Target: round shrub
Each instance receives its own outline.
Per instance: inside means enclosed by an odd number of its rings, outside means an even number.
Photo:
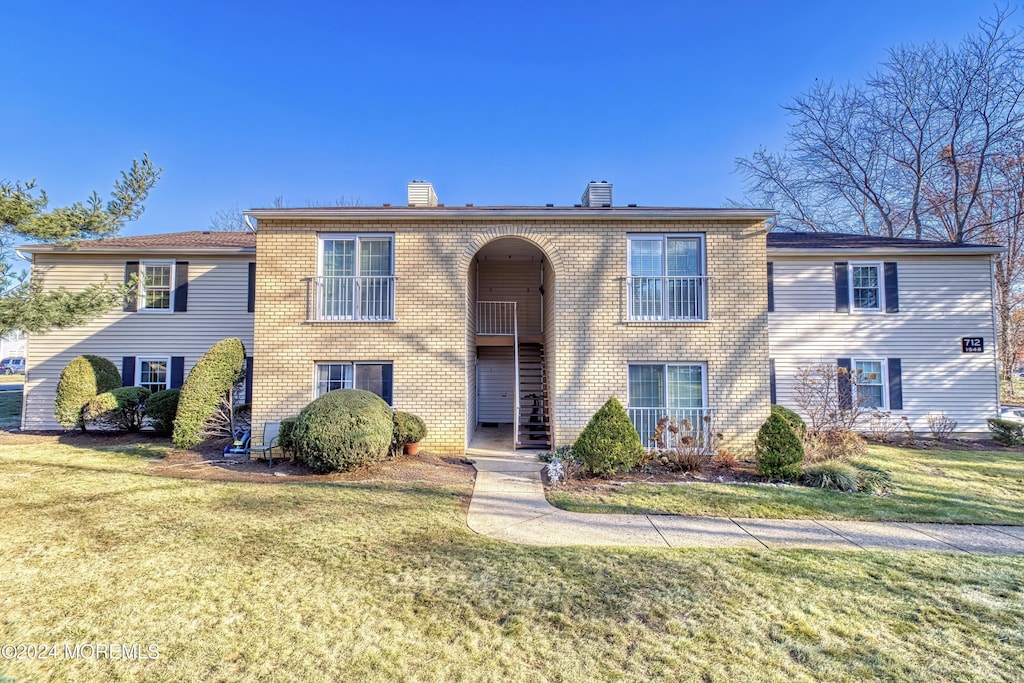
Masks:
[[[393,422],[392,411],[385,401],[371,392],[353,389],[341,389],[326,393],[313,401],[300,412],[293,432],[296,451],[314,472],[345,471],[386,458],[393,437]]]
[[[801,475],[801,465],[804,455],[803,447],[800,439],[786,420],[777,413],[772,413],[759,430],[755,442],[757,471],[770,480],[793,480]]]
[[[586,471],[601,476],[630,471],[641,462],[645,454],[640,438],[623,407],[615,397],[611,397],[591,419],[573,444],[573,452],[583,463]]]
[[[93,355],[84,355],[75,358],[65,367],[60,376],[56,390],[55,415],[58,422],[66,428],[78,427],[84,430],[85,425],[81,415],[84,405],[99,394],[120,387],[122,383],[120,373],[114,364],[105,358]]]
[[[114,429],[119,431],[136,432],[141,429],[144,413],[144,405],[151,391],[145,387],[133,386],[131,387],[120,387],[97,395],[86,404],[82,412],[83,419],[89,424],[106,429]]]
[[[217,412],[222,400],[243,375],[245,367],[245,349],[240,339],[228,338],[215,343],[194,366],[182,386],[172,436],[175,446],[184,449],[192,448],[202,441],[201,432],[206,422]]]
[[[420,442],[427,434],[427,428],[425,422],[415,414],[395,410],[393,418],[394,423],[392,449],[396,453],[409,444]]]
[[[171,436],[173,429],[173,425],[177,410],[179,400],[180,390],[176,388],[158,391],[152,394],[145,400],[145,412],[155,433],[160,436]]]
[[[780,416],[790,425],[798,437],[802,437],[807,432],[806,424],[799,414],[792,410],[784,406],[776,404],[772,404],[771,408],[771,412]]]
[[[292,417],[290,418],[285,418],[280,421],[280,426],[278,443],[283,451],[288,454],[294,455],[296,451],[294,439],[294,430],[298,417]]]

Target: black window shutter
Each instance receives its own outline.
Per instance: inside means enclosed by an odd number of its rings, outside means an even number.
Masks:
[[[774,312],[774,271],[773,262],[768,262],[767,265],[768,299],[768,312]]]
[[[770,369],[770,400],[773,405],[777,403],[777,391],[776,378],[775,359],[769,359]]]
[[[179,388],[182,386],[184,379],[184,357],[176,356],[171,358],[170,375],[170,381],[169,388]]]
[[[834,262],[834,269],[835,295],[835,311],[839,313],[849,313],[849,270],[847,262]]]
[[[852,369],[852,358],[839,358],[837,361],[839,408],[846,410],[853,408],[853,398],[851,377]]]
[[[125,264],[124,282],[127,286],[133,279],[137,279],[139,272],[139,261],[130,261]],[[137,311],[138,302],[138,294],[136,290],[125,299],[123,307],[123,311],[129,312],[133,312]]]
[[[187,311],[188,290],[188,262],[176,262],[175,278],[174,309],[175,312],[183,312]]]
[[[903,404],[901,370],[901,359],[897,358],[887,358],[889,393],[889,410],[903,410]]]
[[[122,386],[135,386],[135,373],[136,357],[132,356],[126,356],[122,358]]]
[[[899,295],[897,266],[897,262],[884,262],[885,309],[887,313],[894,313],[899,312]]]
[[[382,397],[389,405],[393,405],[393,368],[392,364],[388,363],[382,365]]]
[[[246,370],[245,397],[244,402],[247,403],[252,404],[253,386],[253,357],[249,356],[245,359],[246,365],[245,372]]]
[[[256,263],[251,261],[248,265],[248,289],[247,312],[255,312],[255,295],[256,273]]]

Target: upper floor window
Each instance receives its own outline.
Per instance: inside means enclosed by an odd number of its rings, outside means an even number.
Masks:
[[[172,311],[172,294],[174,290],[174,262],[141,262],[140,267],[140,281],[139,290],[140,310]]]
[[[334,234],[319,236],[318,276],[310,279],[309,301],[311,305],[307,315],[310,320],[325,321],[388,321],[394,319],[394,269],[393,236],[374,234],[363,235]]]
[[[628,236],[627,319],[634,321],[672,321],[707,320],[707,284],[704,239],[702,235],[645,235]]]
[[[882,311],[881,264],[864,264],[852,263],[850,267],[851,289],[851,308],[856,311]]]
[[[898,262],[834,262],[835,311],[839,313],[899,313]]]

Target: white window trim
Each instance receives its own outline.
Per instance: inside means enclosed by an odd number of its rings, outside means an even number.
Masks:
[[[135,364],[135,386],[141,386],[141,370],[143,362],[147,362],[162,361],[166,363],[166,380],[164,389],[169,389],[171,384],[171,377],[172,369],[170,356],[137,356]]]
[[[869,362],[880,363],[880,384],[882,388],[882,397],[883,405],[878,407],[864,406],[869,410],[876,410],[882,412],[886,412],[890,410],[888,371],[887,358],[858,357],[850,358],[851,362],[851,372],[856,373],[858,363]],[[859,405],[860,398],[857,386],[852,387],[856,400]]]
[[[633,240],[650,240],[654,238],[660,238],[663,244],[662,253],[662,277],[667,277],[667,261],[668,257],[667,240],[675,238],[686,238],[699,240],[699,273],[695,277],[705,277],[703,292],[704,299],[703,303],[704,313],[704,318],[667,318],[663,316],[660,320],[641,320],[635,319],[627,314],[625,318],[625,322],[636,323],[661,324],[682,324],[711,322],[710,310],[710,300],[708,282],[708,265],[707,260],[706,237],[705,233],[653,233],[627,233],[626,268],[626,278],[634,277],[631,271]],[[626,297],[626,305],[628,308],[631,294],[627,286]]]
[[[352,374],[353,388],[355,388],[356,373],[355,366],[364,365],[390,365],[392,368],[392,384],[391,388],[392,398],[392,404],[394,401],[394,361],[349,361],[327,360],[320,360],[313,363],[312,399],[315,399],[322,395],[317,393],[319,388],[318,369],[320,365],[347,365],[352,367]]]
[[[174,313],[175,305],[176,275],[176,262],[164,260],[145,260],[139,262],[139,277],[138,298],[137,311],[153,314],[167,314]],[[169,304],[168,308],[147,308],[146,303],[145,280],[145,270],[147,266],[168,266],[170,275],[169,280],[170,285],[169,298]]]
[[[849,262],[848,267],[849,311],[852,313],[870,315],[884,314],[886,312],[885,291],[885,281],[884,264],[881,262],[860,261],[858,262]],[[854,291],[854,267],[865,267],[865,266],[877,268],[878,276],[878,308],[857,308],[854,303],[855,302]]]
[[[658,407],[663,407],[668,408],[667,384],[667,368],[671,366],[678,367],[700,367],[702,371],[701,375],[702,383],[702,405],[694,408],[707,409],[711,406],[708,405],[708,367],[706,362],[696,362],[678,361],[672,362],[650,361],[631,361],[626,364],[627,401],[626,408],[637,407],[632,405],[632,397],[629,388],[629,367],[642,365],[653,366],[662,366],[665,374],[665,380],[664,384],[666,393],[663,397],[665,405]]]
[[[360,239],[388,239],[390,244],[390,257],[391,269],[390,278],[395,276],[395,237],[393,233],[318,233],[317,260],[317,277],[323,277],[323,254],[325,241],[338,240],[347,240],[355,242],[354,262],[355,270],[354,276],[359,277],[363,276],[359,273]]]

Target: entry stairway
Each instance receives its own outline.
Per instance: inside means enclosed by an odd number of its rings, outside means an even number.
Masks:
[[[519,409],[516,439],[516,448],[541,449],[550,449],[552,444],[549,416],[549,402],[548,387],[545,369],[543,344],[534,342],[520,342],[517,346],[519,376],[518,387]]]

